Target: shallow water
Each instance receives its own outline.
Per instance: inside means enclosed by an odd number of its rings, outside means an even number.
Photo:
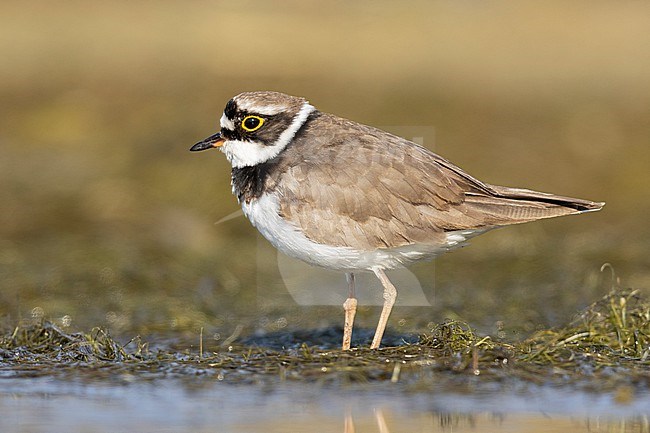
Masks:
[[[427,393],[411,392],[396,384],[357,385],[339,389],[299,384],[284,384],[270,388],[263,386],[235,386],[208,379],[142,381],[122,376],[117,382],[100,382],[64,381],[48,378],[26,379],[3,379],[0,383],[0,426],[3,432],[161,432],[182,431],[269,432],[308,431],[333,432],[354,431],[351,427],[367,432],[432,431],[476,432],[505,431],[551,432],[556,431],[626,431],[649,432],[650,408],[650,395],[646,392],[620,404],[612,394],[599,395],[547,387],[531,387],[521,390],[502,391],[486,390],[464,394],[442,389]]]

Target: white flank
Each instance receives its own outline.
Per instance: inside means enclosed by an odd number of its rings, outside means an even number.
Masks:
[[[463,230],[448,232],[446,235],[446,244],[451,248],[463,246],[464,243],[470,238],[478,235],[488,230],[486,229],[484,230]]]
[[[225,141],[220,149],[226,156],[233,167],[239,168],[247,166],[253,166],[267,161],[275,157],[288,145],[295,135],[298,130],[302,127],[310,114],[314,111],[314,107],[305,102],[293,120],[291,124],[278,138],[274,144],[270,146],[266,146],[253,142],[233,140]],[[256,112],[263,113],[263,111],[256,107]]]
[[[311,264],[331,269],[350,271],[370,271],[374,268],[385,269],[401,268],[421,260],[432,259],[436,256],[449,250],[462,246],[463,241],[480,233],[454,232],[449,234],[445,245],[437,246],[418,244],[389,249],[379,249],[371,251],[358,250],[348,247],[339,247],[320,244],[309,240],[298,228],[280,217],[278,198],[276,194],[264,194],[258,199],[253,200],[249,203],[242,203],[242,210],[250,221],[271,244],[283,253]]]

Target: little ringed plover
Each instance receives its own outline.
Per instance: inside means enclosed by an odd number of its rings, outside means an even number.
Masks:
[[[494,228],[548,218],[600,210],[604,203],[566,197],[519,188],[502,187],[481,182],[450,162],[415,143],[381,130],[319,111],[303,98],[270,91],[243,92],[228,101],[220,121],[220,131],[193,146],[192,151],[220,148],[232,166],[232,190],[252,224],[281,252],[314,265],[346,272],[350,293],[344,304],[345,316],[343,349],[349,349],[357,302],[354,291],[354,272],[372,271],[384,286],[384,304],[371,348],[379,347],[397,292],[384,271],[426,260],[461,246],[469,239]]]

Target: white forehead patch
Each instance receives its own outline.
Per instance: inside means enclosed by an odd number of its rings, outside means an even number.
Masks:
[[[228,130],[233,131],[235,130],[235,127],[234,122],[230,119],[226,117],[225,112],[220,119],[220,124],[221,128],[224,128]]]

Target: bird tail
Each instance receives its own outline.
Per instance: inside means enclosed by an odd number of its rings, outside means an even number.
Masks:
[[[601,210],[605,203],[567,197],[524,189],[489,185],[492,194],[488,195],[473,193],[468,193],[466,197],[466,204],[485,215],[495,225],[503,225],[523,223],[535,220]]]

